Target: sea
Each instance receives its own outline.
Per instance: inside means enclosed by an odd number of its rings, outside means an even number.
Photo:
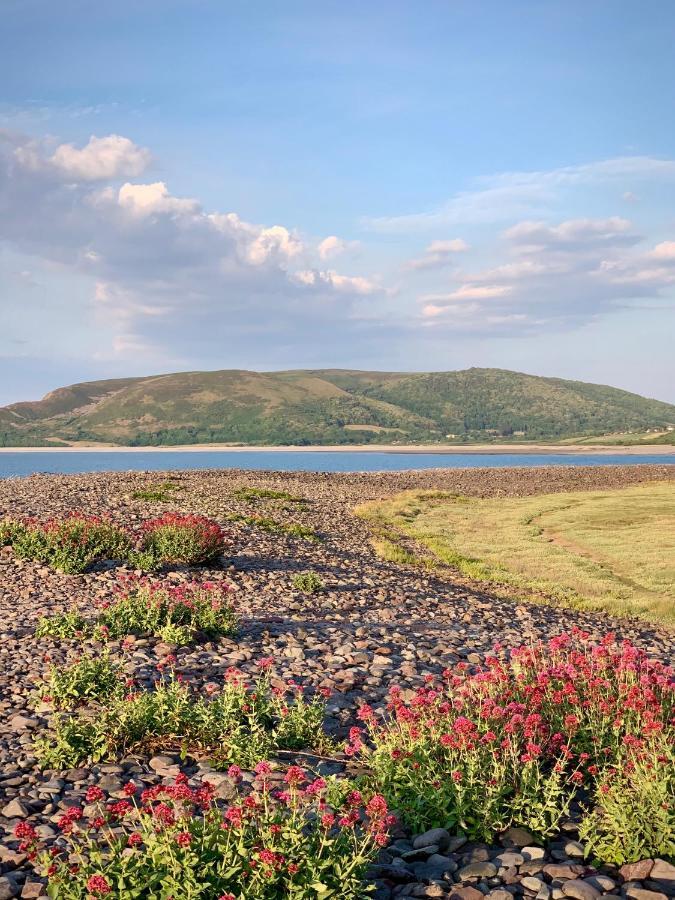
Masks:
[[[326,451],[314,449],[267,451],[263,450],[239,451],[218,450],[182,451],[178,450],[128,451],[43,450],[35,451],[0,451],[0,478],[17,477],[40,473],[66,474],[111,471],[140,471],[144,472],[195,469],[231,469],[320,472],[372,472],[443,468],[635,465],[640,464],[675,465],[675,455],[638,454],[530,453],[507,452],[475,453],[348,451]]]

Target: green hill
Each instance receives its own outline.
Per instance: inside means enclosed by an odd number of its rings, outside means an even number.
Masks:
[[[408,373],[337,370],[315,370],[260,373],[242,370],[184,373],[83,383],[55,390],[40,401],[16,403],[0,409],[0,446],[44,445],[81,441],[107,442],[122,445],[168,445],[217,442],[253,444],[443,443],[489,441],[565,440],[612,433],[615,444],[624,432],[633,443],[635,434],[675,424],[675,406],[610,387],[494,369],[470,369],[456,372]],[[672,442],[673,432],[660,438],[653,434],[654,441]]]

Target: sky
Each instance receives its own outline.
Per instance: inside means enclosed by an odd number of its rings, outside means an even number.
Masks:
[[[0,6],[0,404],[39,397],[58,386],[86,380],[199,369],[351,368],[419,371],[493,367],[609,384],[675,403],[675,4],[670,0],[370,0],[240,0],[121,0],[104,4],[81,0],[4,0]]]

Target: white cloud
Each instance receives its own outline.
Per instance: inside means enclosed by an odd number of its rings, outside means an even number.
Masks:
[[[141,175],[151,162],[152,157],[149,151],[134,144],[130,139],[117,135],[111,135],[99,138],[93,135],[83,148],[79,149],[72,144],[60,144],[48,161],[53,167],[65,176],[80,181],[110,180],[122,177],[135,177]]]
[[[463,300],[488,300],[497,297],[504,297],[512,292],[512,287],[505,285],[484,285],[466,284],[453,291],[445,294],[431,294],[423,297],[422,301],[426,302],[439,303]]]
[[[675,241],[665,241],[656,245],[649,255],[657,260],[668,261],[675,261]]]
[[[191,199],[176,198],[170,195],[164,181],[148,184],[136,184],[126,183],[121,186],[118,193],[118,203],[135,215],[144,216],[160,213],[184,215],[198,214],[200,210],[198,202]]]
[[[622,188],[635,182],[675,180],[675,160],[646,157],[619,157],[581,165],[562,167],[547,171],[509,172],[475,179],[473,189],[460,191],[435,210],[396,216],[365,219],[365,225],[376,231],[392,233],[411,233],[455,225],[497,223],[525,217],[549,215],[555,209],[563,192],[597,186],[620,184]]]
[[[225,341],[256,334],[256,347],[298,340],[305,331],[320,329],[335,334],[353,332],[359,304],[382,290],[374,280],[358,275],[310,269],[313,254],[293,230],[280,224],[258,225],[244,221],[235,213],[206,212],[196,199],[175,197],[164,182],[93,185],[94,176],[117,177],[142,162],[132,153],[99,153],[101,146],[91,142],[81,151],[55,152],[45,143],[0,134],[0,239],[17,251],[48,260],[97,280],[91,302],[95,317],[108,323],[108,349],[101,347],[98,354],[132,352],[133,348],[156,347],[156,357],[175,358],[171,348],[217,346],[222,354]],[[304,280],[294,270],[312,272]]]
[[[298,283],[310,286],[329,286],[339,291],[355,293],[361,295],[373,294],[382,290],[378,284],[370,279],[360,276],[347,276],[339,274],[333,270],[322,271],[309,269],[296,271],[292,276]]]
[[[631,232],[631,222],[618,216],[605,219],[577,219],[564,221],[555,226],[551,226],[542,221],[524,221],[506,230],[504,237],[528,252],[551,250],[576,251],[600,245],[627,245],[637,243],[640,238]]]
[[[415,270],[437,269],[448,265],[452,262],[452,258],[454,254],[465,252],[469,249],[468,243],[460,238],[446,240],[433,240],[426,249],[423,256],[409,261],[405,267]]]
[[[320,258],[325,260],[343,253],[347,245],[345,241],[335,235],[331,235],[322,240],[318,245],[317,250]]]

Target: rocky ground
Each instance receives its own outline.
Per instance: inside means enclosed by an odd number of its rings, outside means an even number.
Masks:
[[[610,629],[664,660],[673,652],[672,634],[640,622],[499,598],[448,573],[431,572],[378,560],[370,547],[368,526],[350,512],[355,504],[411,488],[436,488],[476,496],[519,496],[538,492],[602,488],[675,477],[675,467],[669,465],[577,468],[439,470],[374,474],[268,473],[233,471],[38,476],[0,481],[0,515],[44,517],[71,509],[107,514],[128,525],[168,509],[206,513],[227,526],[232,542],[221,568],[208,571],[209,578],[231,583],[242,624],[239,636],[178,651],[178,670],[197,687],[220,680],[225,669],[233,665],[253,673],[257,658],[273,656],[276,677],[331,687],[328,729],[340,738],[345,735],[363,698],[377,708],[393,683],[412,692],[426,675],[461,660],[478,664],[496,640],[509,647],[554,635],[576,624],[599,637]],[[64,576],[38,564],[16,560],[8,547],[0,553],[0,898],[42,896],[43,889],[11,835],[18,820],[29,819],[47,840],[56,836],[55,822],[63,808],[81,800],[88,786],[97,783],[114,792],[129,775],[150,785],[177,772],[178,757],[136,758],[64,772],[39,772],[31,752],[32,736],[47,723],[30,703],[30,694],[50,662],[72,660],[77,648],[67,642],[33,638],[37,617],[78,606],[83,611],[112,593],[116,572],[108,566],[81,576]],[[602,894],[653,900],[675,895],[675,868],[659,860],[616,872],[596,872],[586,865],[571,822],[558,840],[542,851],[518,830],[504,837],[502,847],[462,844],[442,831],[400,838],[384,853],[374,872],[379,897],[460,897],[464,900],[510,900],[511,896],[592,900]],[[230,518],[233,514],[269,516],[279,521],[313,526],[322,539],[319,543],[272,533]],[[137,640],[124,665],[142,680],[171,648],[152,640]],[[168,476],[175,478],[175,499],[167,504],[132,499],[132,492],[158,483]],[[235,499],[233,492],[243,486],[274,488],[303,498],[305,502]],[[307,597],[292,587],[292,575],[309,569],[320,573],[326,591]],[[205,762],[193,761],[181,767],[196,783],[203,777],[217,780],[222,798],[231,788],[225,776],[213,773]],[[343,763],[315,761],[321,772],[341,770]],[[168,577],[181,581],[187,573],[174,571]]]

